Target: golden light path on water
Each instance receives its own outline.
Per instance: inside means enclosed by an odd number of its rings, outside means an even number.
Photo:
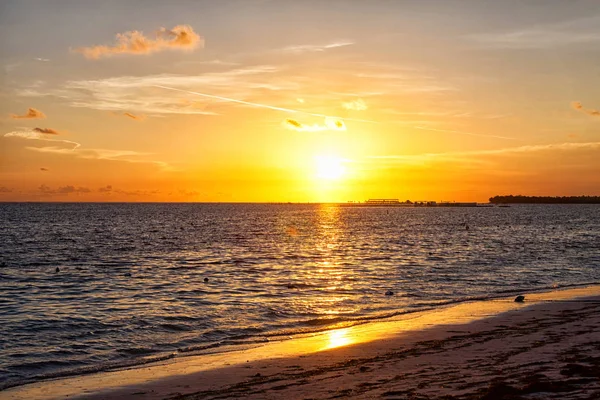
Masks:
[[[354,343],[355,339],[351,336],[348,328],[344,328],[342,329],[334,330],[327,332],[328,341],[323,349],[324,350],[336,348],[348,345]]]

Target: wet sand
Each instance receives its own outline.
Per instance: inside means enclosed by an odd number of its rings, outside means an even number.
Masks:
[[[431,311],[409,314],[389,320],[329,331],[321,334],[269,343],[261,346],[224,353],[177,358],[152,365],[42,382],[1,391],[0,399],[215,399],[238,398],[261,399],[331,399],[335,398],[430,399],[599,399],[600,392],[600,286],[526,294],[526,303],[515,303],[512,298],[464,303]]]

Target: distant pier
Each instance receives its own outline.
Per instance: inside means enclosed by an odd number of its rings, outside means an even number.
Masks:
[[[489,207],[489,204],[479,204],[475,202],[454,202],[444,201],[440,202],[432,201],[412,201],[408,200],[402,203],[399,199],[370,199],[363,202],[350,202],[338,204],[342,207]]]

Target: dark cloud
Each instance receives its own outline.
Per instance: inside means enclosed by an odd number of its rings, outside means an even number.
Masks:
[[[55,190],[51,189],[51,188],[44,184],[41,184],[38,189],[41,192],[45,194],[51,194],[55,193]]]
[[[160,191],[158,190],[141,190],[129,191],[118,189],[114,189],[115,194],[116,193],[121,194],[129,196],[143,196],[154,195],[160,193]]]
[[[40,170],[45,172],[48,171],[49,171],[49,169],[44,167],[41,167]]]
[[[197,191],[193,190],[191,191],[185,190],[181,189],[183,190],[179,190],[179,193],[184,196],[193,197],[202,195],[204,193]]]
[[[45,195],[54,195],[71,194],[76,193],[74,194],[85,193],[89,193],[92,191],[86,187],[76,187],[72,185],[62,186],[57,189],[53,189],[45,184],[39,185],[38,191]]]
[[[136,115],[128,112],[124,112],[123,115],[128,117],[137,121],[142,121],[147,117],[144,115]]]
[[[107,186],[99,188],[98,191],[98,192],[103,193],[110,193],[112,191],[112,187],[111,185],[107,185]]]
[[[332,117],[326,117],[324,125],[318,124],[309,125],[302,123],[297,120],[289,118],[283,121],[283,126],[288,129],[293,130],[300,132],[314,132],[332,130],[337,131],[341,131],[346,130],[346,126],[342,120]]]
[[[16,119],[42,119],[46,118],[46,115],[42,112],[34,108],[28,108],[28,112],[23,115],[19,115],[13,114],[12,113],[11,118]]]
[[[57,135],[61,134],[59,132],[53,129],[49,128],[41,128],[37,127],[32,130],[35,132],[41,133],[44,134]]]
[[[303,124],[302,124],[296,120],[292,119],[286,119],[284,123],[293,127],[298,128],[302,128]]]
[[[9,193],[13,192],[13,189],[2,186],[0,186],[0,193]]]
[[[88,188],[84,187],[75,187],[71,185],[68,185],[63,187],[59,187],[56,192],[56,193],[60,194],[81,193],[89,193],[92,191]]]

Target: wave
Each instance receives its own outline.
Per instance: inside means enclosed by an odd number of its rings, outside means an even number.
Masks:
[[[177,351],[162,352],[158,349],[149,347],[134,347],[117,349],[116,352],[130,358],[91,365],[81,366],[82,360],[64,360],[29,362],[13,365],[12,368],[23,370],[34,370],[49,366],[56,366],[66,368],[59,371],[34,375],[27,378],[10,378],[0,384],[0,390],[39,381],[134,367],[162,361],[178,357],[186,357],[218,352],[223,353],[239,350],[251,346],[262,345],[274,340],[280,341],[289,340],[296,337],[385,320],[404,315],[428,311],[467,302],[495,300],[513,295],[527,293],[535,293],[600,284],[597,280],[589,282],[547,286],[540,286],[532,288],[519,288],[499,290],[492,294],[484,296],[471,296],[458,299],[423,302],[408,308],[366,315],[346,316],[327,316],[296,321],[291,325],[271,325],[271,329],[267,331],[257,328],[244,328],[245,333],[233,334],[222,340],[201,343],[194,345],[177,347]],[[183,325],[169,324],[160,324],[166,329],[190,331],[190,327],[183,328]],[[212,333],[228,333],[217,329]],[[180,316],[172,318],[189,319]]]

